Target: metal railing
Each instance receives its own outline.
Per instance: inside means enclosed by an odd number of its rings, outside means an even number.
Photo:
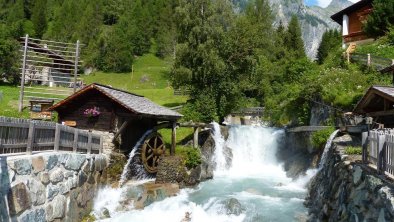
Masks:
[[[17,153],[22,153],[31,154],[36,151],[64,151],[93,154],[98,154],[102,152],[103,143],[103,139],[101,135],[95,134],[88,131],[66,126],[52,122],[39,121],[4,117],[0,117],[0,154]]]
[[[370,163],[376,166],[377,170],[379,174],[384,174],[386,173],[390,175],[394,176],[394,129],[382,129],[378,130],[372,130],[368,132],[362,132],[362,142],[363,152],[362,154],[364,163]]]

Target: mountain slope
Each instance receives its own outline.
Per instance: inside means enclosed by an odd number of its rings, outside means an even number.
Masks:
[[[270,0],[272,10],[275,17],[275,25],[279,24],[280,20],[286,26],[294,14],[299,18],[302,30],[303,38],[306,52],[309,58],[315,59],[316,55],[323,33],[328,29],[338,29],[341,27],[331,19],[330,16],[352,4],[349,0],[333,0],[328,7],[324,8],[313,6],[312,7],[306,6],[303,0]],[[239,7],[241,8],[245,6],[249,0],[234,0],[233,2]]]

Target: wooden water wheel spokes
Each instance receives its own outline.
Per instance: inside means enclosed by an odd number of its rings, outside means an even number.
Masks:
[[[158,132],[153,132],[147,136],[143,143],[141,153],[141,157],[145,170],[150,173],[156,173],[157,171],[157,167],[161,154],[162,156],[165,152],[165,145],[163,140],[161,136]]]

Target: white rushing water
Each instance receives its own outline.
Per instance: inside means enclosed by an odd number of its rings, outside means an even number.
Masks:
[[[139,148],[142,144],[146,136],[147,136],[153,131],[151,130],[147,130],[143,135],[137,142],[136,144],[131,151],[129,155],[128,161],[124,167],[123,171],[120,178],[119,185],[120,187],[126,182],[128,174],[129,174],[130,170],[130,169],[132,166],[136,174],[136,175],[133,176],[139,179],[147,179],[145,173],[145,169],[144,171],[143,166],[136,164],[134,164],[134,166],[132,161]]]
[[[333,132],[330,136],[325,145],[324,149],[319,165],[319,169],[320,169],[325,165],[327,158],[327,154],[332,145],[332,143],[337,134],[338,134],[339,130],[337,130]]]
[[[283,134],[283,130],[266,127],[246,126],[232,126],[229,131],[229,137],[226,142],[220,132],[220,126],[214,122],[215,153],[213,159],[215,163],[214,179],[201,183],[197,188],[181,190],[180,194],[152,204],[142,210],[136,210],[131,206],[121,213],[116,209],[122,198],[122,188],[101,191],[101,196],[95,202],[95,211],[105,207],[109,210],[112,218],[105,221],[121,221],[146,222],[154,221],[181,222],[185,217],[186,212],[190,214],[191,221],[199,222],[242,221],[303,221],[307,211],[303,204],[306,191],[305,187],[308,182],[316,173],[318,169],[307,170],[306,175],[294,181],[287,177],[285,172],[276,159],[277,145]],[[229,213],[228,202],[232,198],[237,199],[242,207],[242,213],[237,215]],[[332,135],[326,145],[330,147],[335,135]]]

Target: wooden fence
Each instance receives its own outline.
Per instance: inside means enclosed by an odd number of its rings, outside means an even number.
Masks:
[[[367,132],[363,132],[362,135],[363,155],[362,153],[364,163],[370,163],[376,166],[377,170],[379,174],[383,174],[387,173],[394,176],[394,129],[384,129],[380,130],[375,130],[369,131],[369,136]]]
[[[351,53],[353,54],[348,54],[348,58],[347,58],[350,63],[350,61],[352,62],[368,66],[368,67],[372,67],[379,71],[380,71],[394,64],[394,60],[392,59],[385,58],[369,54]]]
[[[64,151],[93,154],[97,154],[102,152],[103,140],[101,136],[87,131],[62,125],[52,122],[39,121],[4,117],[0,117],[0,154],[15,153],[22,153],[31,154],[35,151]]]

